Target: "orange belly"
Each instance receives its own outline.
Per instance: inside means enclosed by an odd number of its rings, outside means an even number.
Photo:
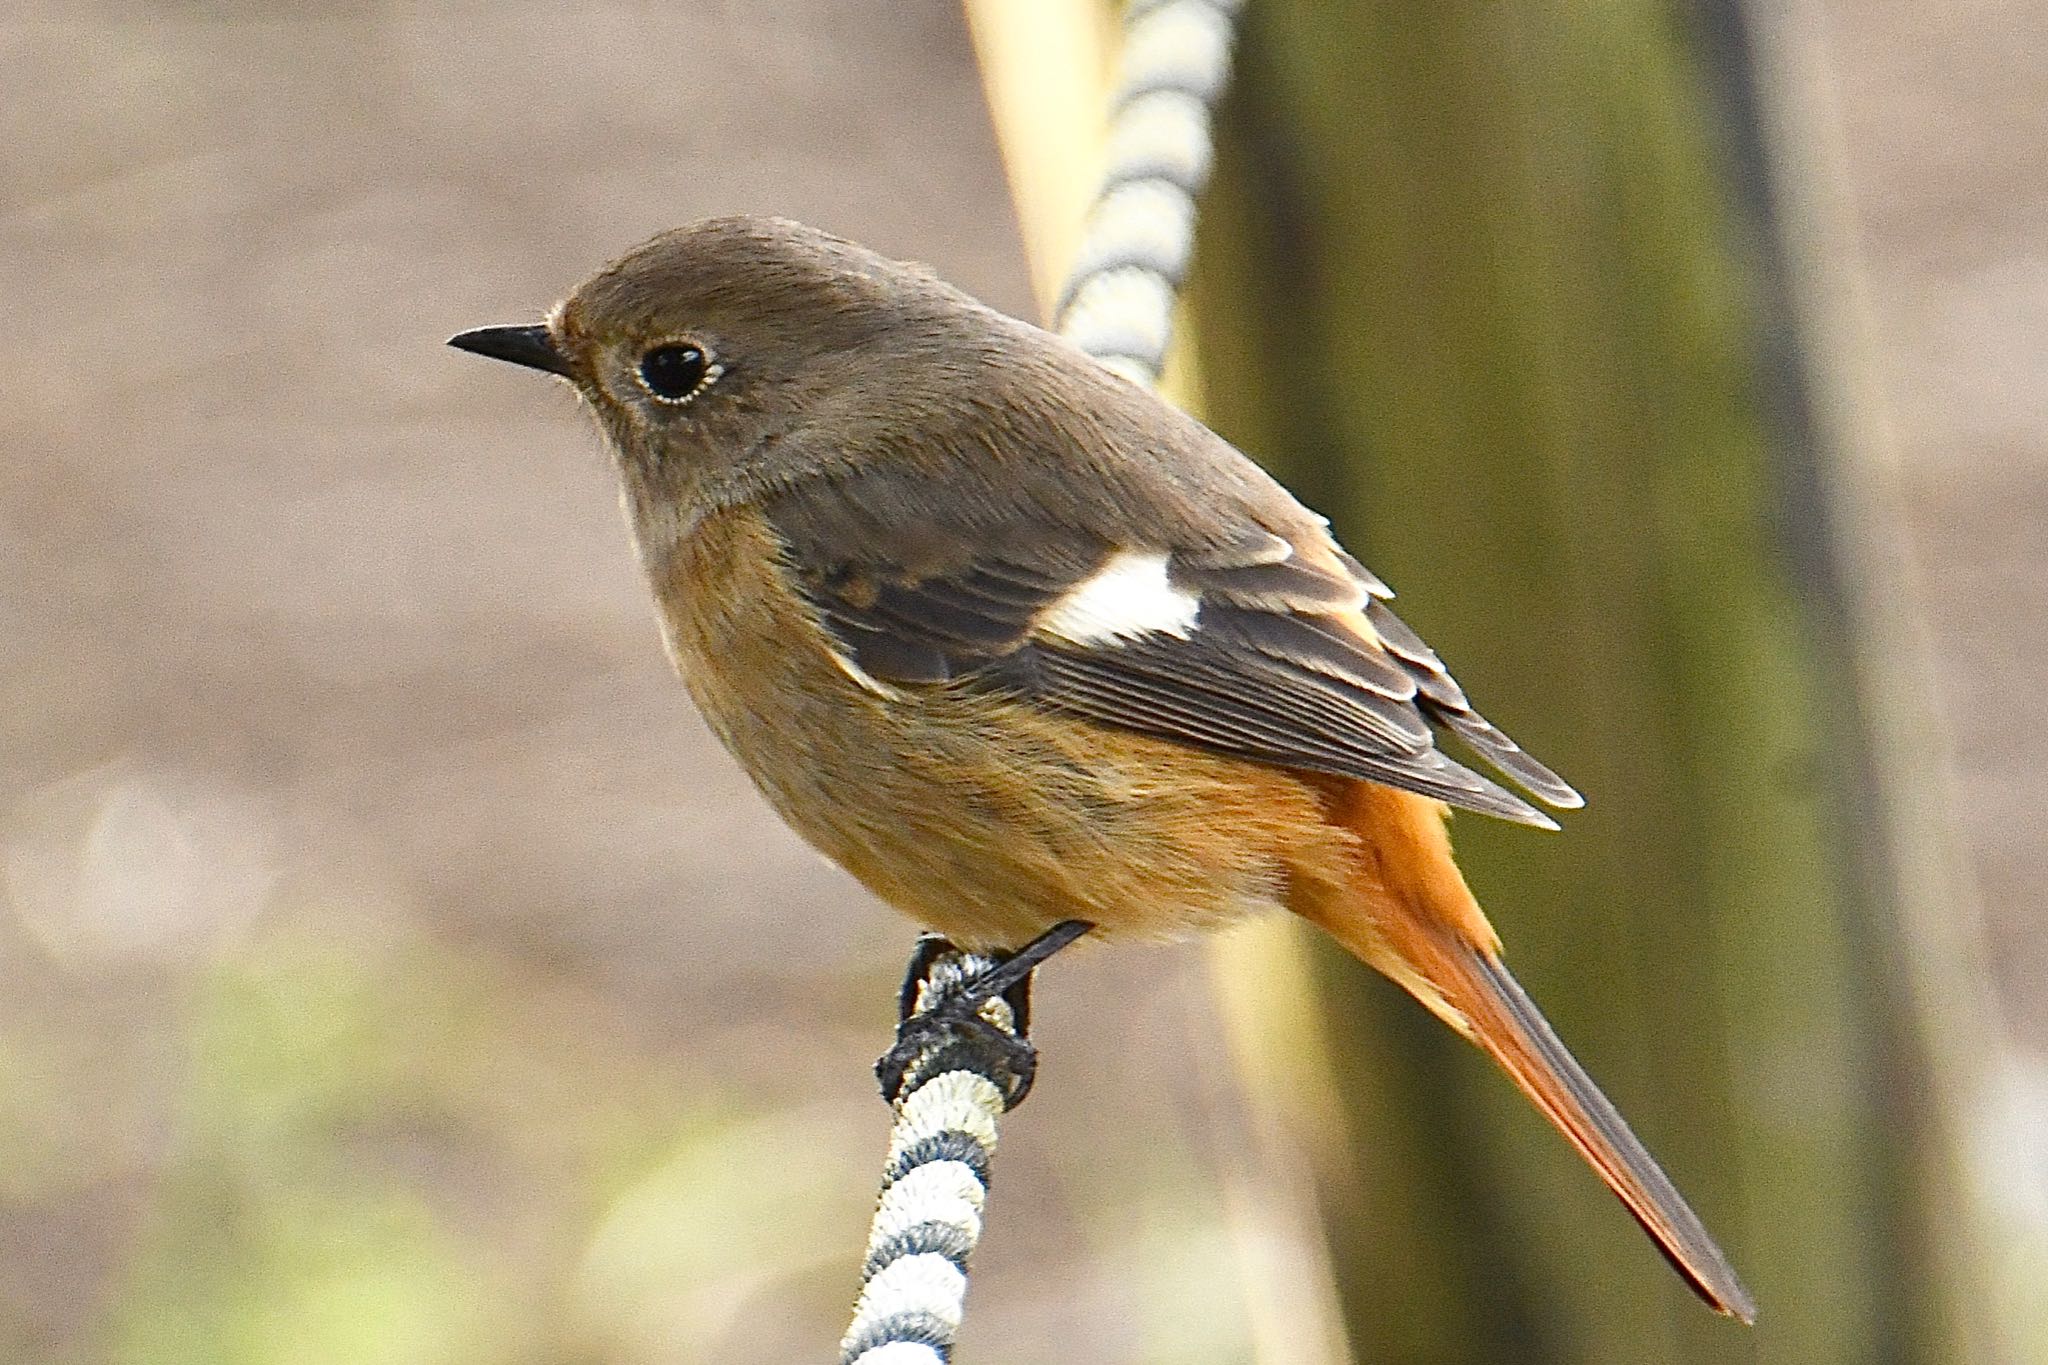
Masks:
[[[825,651],[822,634],[781,581],[762,528],[744,515],[730,514],[700,527],[656,581],[671,652],[703,715],[786,822],[896,909],[967,948],[1015,947],[1064,918],[1088,918],[1107,936],[1173,937],[1288,903],[1296,865],[1350,859],[1355,840],[1325,818],[1326,794],[1309,778],[1211,755],[961,688],[927,688],[885,697],[861,685]]]

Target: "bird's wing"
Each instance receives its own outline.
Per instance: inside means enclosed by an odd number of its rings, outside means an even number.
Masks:
[[[1553,827],[1553,821],[1507,789],[1454,761],[1435,747],[1433,727],[1448,731],[1530,795],[1557,808],[1582,804],[1577,793],[1474,711],[1439,659],[1386,605],[1387,590],[1307,518],[1278,534],[1248,513],[1222,512],[1200,546],[1150,545],[1113,530],[1082,530],[1042,509],[1021,507],[950,517],[895,479],[855,476],[802,486],[762,508],[785,546],[787,569],[822,621],[843,667],[864,684],[888,696],[933,686],[987,689],[1086,719],[1266,764],[1371,780],[1521,823]]]

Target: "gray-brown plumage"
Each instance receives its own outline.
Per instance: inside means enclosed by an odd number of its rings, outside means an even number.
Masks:
[[[1554,807],[1578,806],[1578,794],[1479,715],[1438,658],[1390,609],[1387,588],[1334,543],[1323,521],[1207,428],[1038,329],[989,310],[928,274],[791,222],[722,218],[657,237],[587,282],[540,327],[482,329],[454,344],[566,376],[590,404],[617,452],[627,511],[673,658],[707,720],[791,826],[892,904],[967,948],[1013,947],[1063,918],[1094,920],[1108,936],[1175,934],[1278,906],[1316,922],[1492,1055],[1596,1168],[1697,1290],[1720,1310],[1748,1318],[1750,1300],[1700,1223],[1504,970],[1497,940],[1450,857],[1445,805],[1550,826],[1529,802],[1436,748],[1445,731],[1527,794]]]
[[[716,386],[735,416],[755,414],[764,389],[803,422],[778,421],[746,441],[712,416],[663,423],[703,452],[679,471],[634,448],[644,429],[609,421],[634,479],[669,486],[678,502],[752,501],[775,527],[797,580],[858,668],[882,682],[935,683],[960,678],[1108,722],[1268,762],[1381,781],[1527,824],[1552,823],[1525,802],[1435,749],[1429,722],[1445,726],[1547,803],[1577,806],[1577,794],[1474,714],[1440,662],[1391,612],[1334,546],[1322,521],[1220,438],[1150,394],[1092,365],[1055,337],[984,307],[928,275],[792,226],[729,219],[689,229],[691,251],[645,250],[588,284],[560,320],[572,347],[579,317],[596,315],[645,328],[681,299],[689,301],[693,332],[726,367]],[[1069,649],[1035,636],[1035,615],[1134,544],[1170,549],[1169,580],[1202,594],[1202,630],[1107,650]],[[818,357],[856,353],[880,384],[819,386]],[[720,257],[737,250],[757,257],[743,279],[719,270]],[[739,351],[721,340],[730,315],[747,331]],[[1022,455],[1049,447],[1071,454],[1053,465]],[[796,235],[800,261],[776,249]]]

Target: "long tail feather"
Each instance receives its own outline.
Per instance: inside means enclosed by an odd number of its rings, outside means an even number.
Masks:
[[[1747,1322],[1754,1320],[1754,1301],[1694,1212],[1500,961],[1497,939],[1453,862],[1440,806],[1410,794],[1361,782],[1331,788],[1330,817],[1358,836],[1364,856],[1343,873],[1300,876],[1293,907],[1375,968],[1391,977],[1493,1058],[1598,1173],[1690,1286],[1715,1310]]]
[[[1498,1063],[1583,1156],[1702,1299],[1718,1311],[1747,1323],[1754,1320],[1755,1304],[1724,1255],[1691,1208],[1614,1107],[1561,1042],[1537,1008],[1499,960],[1476,949],[1466,949],[1469,987],[1454,991],[1456,1006],[1471,1025],[1470,1037]]]

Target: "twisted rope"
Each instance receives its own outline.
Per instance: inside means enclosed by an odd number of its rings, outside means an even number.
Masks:
[[[1135,0],[1125,11],[1123,44],[1113,91],[1105,168],[1066,284],[1054,309],[1054,329],[1109,368],[1145,386],[1157,382],[1170,344],[1174,309],[1193,245],[1197,196],[1207,182],[1213,160],[1212,112],[1228,81],[1235,19],[1242,0]]]
[[[967,1258],[978,1241],[999,1114],[1023,1101],[1035,1076],[1036,1056],[1027,1039],[1030,978],[1038,965],[1094,926],[1073,919],[1056,925],[1013,954],[1000,957],[963,953],[936,935],[922,938],[905,981],[897,1043],[876,1067],[896,1116],[853,1320],[841,1344],[841,1365],[925,1365],[947,1359],[964,1310]]]
[[[999,1083],[1005,1063],[999,1057],[976,1057],[961,1038],[942,1038],[907,1063],[891,1098],[896,1114],[863,1266],[863,1285],[839,1353],[842,1365],[930,1365],[947,1360],[964,1312],[967,1258],[979,1241],[991,1161],[997,1142],[997,1118],[1014,1102]],[[946,950],[905,985],[915,995],[906,1023],[962,1003],[1000,965],[994,958]],[[992,1029],[1021,1044],[1020,1024],[1010,1004],[997,995],[974,1011]]]
[[[1033,965],[1087,928],[1071,921],[1008,960],[962,952],[928,939],[912,964],[898,1044],[878,1069],[896,1115],[863,1267],[863,1286],[840,1350],[841,1365],[947,1365],[964,1312],[968,1259],[980,1239],[998,1119],[1028,1092],[1034,1063],[1022,1010],[1002,993],[1026,985]],[[1112,95],[1105,169],[1067,282],[1054,309],[1054,328],[1102,364],[1144,386],[1157,382],[1171,339],[1174,308],[1192,249],[1197,196],[1207,181],[1212,162],[1211,113],[1227,82],[1238,0],[1133,0],[1124,12],[1124,38]]]

